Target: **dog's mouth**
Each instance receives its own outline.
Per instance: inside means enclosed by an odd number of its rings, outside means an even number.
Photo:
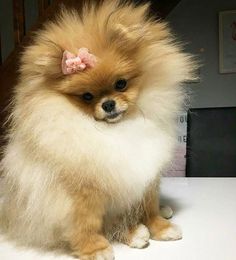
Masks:
[[[103,113],[102,117],[101,117],[94,115],[94,119],[98,121],[105,121],[107,123],[116,123],[120,121],[126,113],[127,111],[127,109],[123,109],[118,111],[116,110],[114,110],[110,112],[104,113]]]
[[[123,116],[123,113],[126,111],[121,111],[119,112],[112,112],[106,115],[107,116],[103,119],[107,122],[110,123],[114,123],[120,121],[120,120]]]

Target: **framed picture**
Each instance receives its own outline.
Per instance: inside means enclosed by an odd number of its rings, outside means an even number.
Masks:
[[[219,69],[220,73],[236,73],[236,10],[231,10],[233,11],[224,11],[219,13]]]

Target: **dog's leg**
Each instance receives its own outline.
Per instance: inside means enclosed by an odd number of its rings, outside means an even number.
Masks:
[[[84,188],[79,191],[79,195],[76,197],[74,202],[75,204],[74,216],[70,239],[69,240],[73,255],[80,258],[80,260],[110,260],[114,259],[113,251],[111,246],[106,238],[102,234],[103,216],[104,218],[106,200],[105,195],[99,192],[94,189],[88,188]]]
[[[161,214],[159,203],[159,189],[158,191],[159,183],[158,185],[154,185],[150,186],[145,195],[143,202],[144,213],[143,222],[147,227],[149,230],[152,239],[157,240],[177,240],[182,238],[182,235],[180,230],[177,226],[173,224],[168,220],[162,217]]]

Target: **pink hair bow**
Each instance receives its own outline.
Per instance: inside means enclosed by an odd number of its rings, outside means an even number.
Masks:
[[[62,71],[64,75],[67,75],[75,73],[79,71],[82,71],[86,69],[87,68],[93,68],[95,65],[97,61],[96,57],[93,54],[89,53],[88,49],[86,48],[80,48],[77,55],[75,55],[72,53],[66,50],[63,53],[62,62],[61,67],[62,65]]]

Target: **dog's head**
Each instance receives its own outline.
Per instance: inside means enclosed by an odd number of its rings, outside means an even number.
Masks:
[[[45,87],[50,88],[67,97],[76,107],[97,120],[102,120],[110,123],[117,122],[122,119],[124,115],[129,114],[138,109],[137,100],[142,90],[148,87],[151,83],[150,79],[155,79],[155,84],[162,84],[163,80],[167,82],[174,81],[179,82],[189,75],[187,67],[187,57],[180,55],[179,49],[171,43],[171,35],[165,23],[155,21],[148,16],[149,5],[120,4],[115,1],[104,1],[100,6],[94,5],[85,6],[81,12],[63,9],[55,22],[47,23],[43,30],[39,32],[34,45],[28,48],[23,56],[21,71],[24,77],[40,77],[44,79]],[[175,69],[179,69],[176,74]]]

